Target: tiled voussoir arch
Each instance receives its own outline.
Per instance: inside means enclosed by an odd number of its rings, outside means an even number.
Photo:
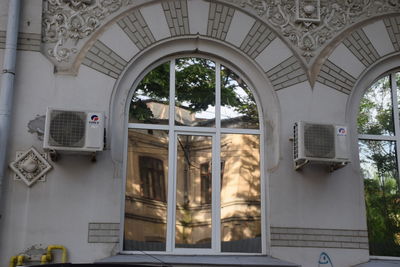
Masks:
[[[366,71],[377,63],[386,58],[400,54],[400,13],[372,18],[361,22],[343,32],[338,36],[327,46],[321,52],[313,65],[309,71],[311,84],[317,83],[321,83],[333,89],[348,95],[350,95],[356,84]]]
[[[276,91],[298,83],[308,80],[304,66],[297,56],[272,29],[260,20],[232,6],[220,3],[216,1],[210,2],[204,1],[178,0],[166,1],[155,1],[155,2],[130,9],[109,22],[98,30],[86,43],[72,66],[77,70],[81,64],[113,78],[118,79],[130,61],[148,49],[168,40],[186,38],[190,39],[203,38],[223,43],[252,59],[266,73]]]

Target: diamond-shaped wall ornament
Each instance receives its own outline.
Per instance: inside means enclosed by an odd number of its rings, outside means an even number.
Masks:
[[[45,157],[40,154],[33,146],[29,150],[18,155],[18,153],[15,161],[10,163],[10,167],[22,181],[23,181],[30,187],[37,181],[45,176],[46,173],[52,169],[52,166],[48,162]]]

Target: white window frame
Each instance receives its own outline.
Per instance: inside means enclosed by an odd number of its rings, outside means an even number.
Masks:
[[[357,140],[358,142],[363,140],[370,141],[394,141],[396,147],[397,169],[397,175],[400,175],[400,122],[399,107],[400,101],[398,100],[398,96],[397,91],[400,90],[397,86],[395,75],[396,73],[400,73],[400,69],[393,69],[395,70],[388,71],[382,75],[381,75],[365,88],[359,98],[357,113],[356,118],[358,118],[359,114],[359,108],[361,101],[365,94],[368,89],[375,83],[384,77],[389,76],[391,88],[391,92],[393,113],[394,135],[383,135],[361,134],[357,134]],[[388,260],[399,260],[400,257],[383,256],[375,255],[370,255],[369,259]],[[364,178],[362,174],[361,169],[361,164],[359,164],[360,173],[363,180]],[[400,177],[397,177],[397,181],[400,182]],[[356,122],[356,129],[358,129],[358,126]],[[359,144],[357,142],[357,147],[359,148]],[[358,153],[360,154],[359,149]]]
[[[214,254],[219,255],[262,255],[267,253],[266,193],[264,145],[264,134],[263,115],[258,97],[251,85],[238,70],[224,62],[223,65],[232,70],[242,78],[249,86],[257,105],[259,120],[259,129],[245,129],[221,128],[220,105],[221,96],[220,91],[220,71],[221,65],[220,60],[210,57],[205,57],[197,54],[195,55],[185,55],[170,57],[151,65],[143,74],[139,76],[132,88],[136,88],[137,85],[145,75],[155,67],[170,61],[170,78],[169,125],[161,125],[138,123],[129,123],[126,132],[130,129],[140,129],[167,130],[169,137],[169,149],[168,164],[174,168],[168,168],[167,192],[167,220],[166,251],[128,251],[122,250],[121,252],[125,254],[140,254],[144,253],[157,254],[201,254],[210,255]],[[220,140],[221,134],[248,134],[259,135],[260,144],[259,148],[260,152],[260,186],[261,204],[260,208],[261,214],[261,253],[221,252],[220,211],[220,155]],[[175,248],[175,209],[176,177],[175,173],[176,167],[176,140],[177,134],[204,135],[213,136],[213,149],[212,156],[215,163],[212,168],[212,249],[204,249]],[[189,57],[206,58],[215,62],[216,92],[215,117],[215,127],[174,126],[175,110],[175,59]],[[125,200],[123,204],[121,215],[121,221],[124,222]],[[123,244],[124,232],[124,224],[123,222],[121,232],[121,244]],[[127,98],[130,104],[134,92],[131,90]],[[126,167],[127,151],[125,150],[124,156],[125,162],[124,167]],[[125,195],[126,190],[124,182],[123,193]]]
[[[395,74],[400,72],[400,70],[394,70],[389,72],[388,72],[381,76],[372,83],[367,89],[371,87],[374,83],[387,76],[389,76],[391,87],[391,93],[393,113],[394,135],[380,135],[362,134],[358,134],[358,140],[383,141],[395,141],[396,149],[397,166],[397,170],[398,176],[400,173],[400,163],[399,165],[400,157],[400,127],[399,104],[397,90],[398,90],[395,77]],[[364,97],[366,90],[362,95],[361,99]]]

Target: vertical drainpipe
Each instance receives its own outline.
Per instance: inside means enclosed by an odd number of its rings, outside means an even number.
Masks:
[[[17,43],[19,26],[20,4],[21,0],[9,0],[8,22],[7,24],[6,41],[4,53],[3,69],[2,71],[0,93],[0,201],[2,195],[4,178],[7,164],[6,163],[7,146],[9,142],[10,125],[11,113],[13,100],[15,71],[17,48]]]

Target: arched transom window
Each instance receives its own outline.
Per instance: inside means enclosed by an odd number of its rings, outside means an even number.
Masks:
[[[391,256],[400,256],[400,190],[399,175],[400,143],[400,121],[399,117],[400,93],[400,72],[395,71],[381,77],[367,89],[361,101],[359,110],[358,123],[360,162],[361,169],[364,179],[364,183],[369,241],[370,254],[374,255]]]
[[[262,136],[260,125],[259,113],[254,96],[246,82],[230,68],[210,59],[194,57],[168,59],[150,70],[132,89],[132,96],[129,109],[126,186],[125,194],[124,251],[164,251],[170,253],[218,253],[222,252],[255,253],[263,253],[262,239],[264,235],[261,188],[262,178],[261,166],[262,160],[260,151]]]

